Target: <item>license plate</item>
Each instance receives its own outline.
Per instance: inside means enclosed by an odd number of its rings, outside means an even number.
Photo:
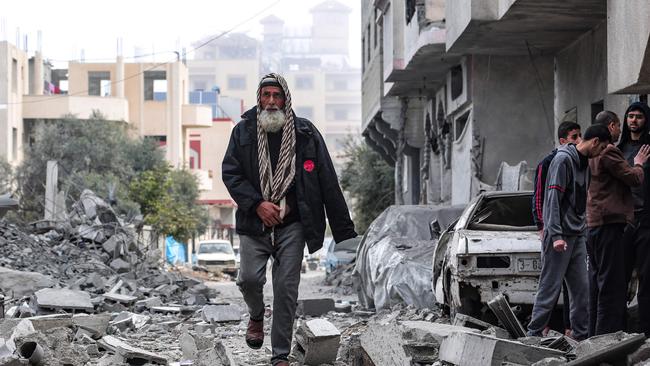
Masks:
[[[541,259],[529,258],[522,258],[518,259],[518,271],[521,272],[536,272],[541,271]]]

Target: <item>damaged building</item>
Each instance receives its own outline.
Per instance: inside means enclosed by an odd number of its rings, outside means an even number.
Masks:
[[[650,5],[647,1],[581,0],[572,1],[498,0],[479,1],[411,0],[364,0],[362,4],[363,64],[362,130],[366,141],[396,168],[396,204],[465,204],[480,192],[487,190],[519,190],[532,188],[530,170],[556,143],[556,128],[563,121],[574,121],[586,128],[597,113],[605,109],[621,114],[633,100],[647,101],[650,62],[648,52]]]

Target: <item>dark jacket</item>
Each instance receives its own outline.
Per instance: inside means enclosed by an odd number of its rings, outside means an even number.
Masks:
[[[534,180],[533,205],[532,203],[533,218],[538,230],[543,230],[544,226],[543,217],[543,207],[545,194],[547,173],[550,165],[557,152],[557,149],[555,149],[550,153],[538,164]]]
[[[334,239],[337,243],[357,236],[329,154],[322,136],[312,123],[306,119],[294,116],[296,131],[296,169],[295,182],[298,210],[309,252],[313,253],[322,247],[326,225],[325,216],[326,211]],[[239,207],[236,213],[236,232],[241,235],[262,236],[267,230],[256,212],[256,208],[263,200],[260,188],[257,141],[257,120],[256,108],[252,108],[242,115],[242,120],[234,127],[222,165],[222,178],[230,194]]]
[[[587,189],[590,179],[588,162],[586,157],[581,157],[574,144],[567,144],[559,148],[549,167],[546,182],[545,200],[543,209],[544,217],[544,230],[549,234],[553,241],[564,239],[568,236],[584,236],[586,225],[585,215],[587,199]]]
[[[589,160],[591,179],[588,192],[587,215],[587,227],[593,227],[617,223],[632,223],[634,219],[634,203],[630,187],[640,186],[644,179],[644,173],[641,165],[630,166],[619,149],[613,145],[608,145],[606,149],[598,156]]]
[[[635,102],[630,105],[626,111],[624,116],[620,142],[617,146],[622,152],[629,165],[633,167],[633,160],[640,148],[644,144],[650,144],[650,136],[647,131],[650,125],[650,109],[647,104],[640,102]],[[634,200],[635,208],[635,218],[645,225],[650,225],[650,199],[645,199],[650,196],[650,179],[644,179],[644,183],[640,186],[631,188]],[[632,110],[641,110],[647,118],[639,141],[632,141],[631,134],[627,124],[627,114]],[[650,177],[650,162],[646,162],[643,168],[645,177]]]

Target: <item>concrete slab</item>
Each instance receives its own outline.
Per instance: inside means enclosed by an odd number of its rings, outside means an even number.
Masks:
[[[322,298],[320,299],[302,299],[298,300],[298,304],[296,312],[296,316],[320,316],[330,311],[336,311],[334,300],[330,298]]]
[[[406,354],[403,346],[401,329],[393,323],[378,323],[374,322],[369,324],[367,329],[359,338],[361,347],[365,353],[374,365],[410,366],[412,363],[412,357]]]
[[[137,330],[143,327],[151,321],[151,317],[150,316],[135,314],[127,311],[121,313],[108,324],[120,327],[119,325],[123,325],[127,326],[124,329],[132,327]]]
[[[34,272],[18,271],[3,267],[0,267],[0,292],[4,293],[7,298],[11,297],[19,299],[25,296],[30,296],[35,292],[41,289],[51,287],[55,285],[54,281],[50,277]]]
[[[150,308],[151,312],[164,313],[178,313],[182,312],[180,307],[168,306],[155,306]]]
[[[74,325],[78,327],[88,331],[92,333],[93,338],[97,339],[103,337],[106,333],[110,320],[110,314],[103,313],[103,314],[90,315],[80,314],[73,316],[72,320]]]
[[[208,323],[223,322],[239,322],[241,319],[241,310],[238,306],[234,305],[207,305],[203,307],[202,314],[202,319]]]
[[[103,294],[104,298],[112,301],[121,303],[125,304],[129,304],[134,303],[137,299],[137,297],[128,295],[124,295],[115,293],[107,293]]]
[[[42,289],[36,292],[36,302],[39,307],[58,310],[58,309],[77,310],[93,311],[94,308],[90,300],[90,296],[87,292],[67,289],[56,289],[48,288],[46,289]]]
[[[521,364],[531,364],[549,357],[561,357],[565,353],[551,349],[531,346],[517,342],[471,333],[456,332],[448,336],[442,341],[439,352],[439,357],[441,361],[448,362],[456,365],[471,366],[482,366],[491,365],[496,366],[506,362]]]
[[[117,273],[126,273],[130,271],[131,269],[131,265],[127,262],[121,259],[122,258],[117,258],[110,262],[110,267],[114,269]]]
[[[106,335],[99,340],[98,344],[103,348],[111,351],[127,360],[130,363],[134,363],[143,364],[148,361],[149,362],[162,365],[167,365],[168,363],[167,359],[156,354],[140,348],[134,347],[119,339],[110,335]]]

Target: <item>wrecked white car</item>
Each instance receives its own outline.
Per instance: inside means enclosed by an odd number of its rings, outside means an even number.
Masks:
[[[541,243],[531,214],[532,192],[486,192],[475,198],[466,208],[458,220],[441,235],[433,255],[433,289],[438,303],[448,305],[452,318],[457,312],[483,318],[492,316],[485,304],[499,294],[503,294],[512,305],[518,305],[527,309],[532,307],[541,269]]]

